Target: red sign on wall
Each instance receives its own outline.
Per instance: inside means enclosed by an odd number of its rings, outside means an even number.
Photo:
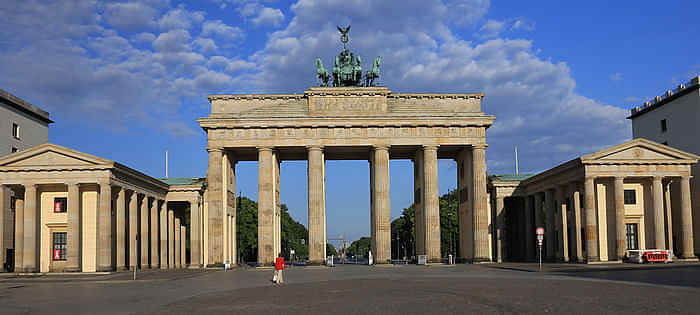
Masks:
[[[55,213],[59,213],[62,212],[61,203],[60,201],[55,201],[54,204],[54,211]]]
[[[61,259],[61,250],[57,249],[54,249],[54,260],[57,260]]]

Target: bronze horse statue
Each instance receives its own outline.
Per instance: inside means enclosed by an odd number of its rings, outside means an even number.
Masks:
[[[329,72],[325,69],[320,58],[316,58],[317,75],[318,79],[320,79],[322,83],[321,84],[322,87],[328,87],[330,76]]]
[[[365,77],[365,86],[369,87],[371,86],[375,86],[375,81],[380,78],[380,70],[379,68],[381,64],[381,56],[380,56],[375,59],[375,60],[372,68],[366,72]]]

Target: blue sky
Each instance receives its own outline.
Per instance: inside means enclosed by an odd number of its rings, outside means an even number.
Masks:
[[[436,0],[372,1],[368,0],[288,1],[205,0],[197,1],[156,0],[140,1],[4,1],[0,2],[0,87],[50,112],[56,123],[51,126],[49,141],[126,164],[157,178],[164,175],[164,150],[170,150],[170,177],[206,176],[206,136],[194,120],[209,114],[208,93],[299,93],[314,83],[314,58],[321,57],[327,65],[340,48],[336,25],[352,24],[350,47],[367,61],[382,55],[384,82],[394,92],[485,92],[484,111],[498,118],[487,134],[487,161],[490,174],[513,172],[513,145],[519,146],[521,172],[535,172],[631,138],[631,124],[625,119],[629,109],[699,74],[700,27],[696,21],[697,3],[668,4],[658,1],[613,2],[607,1],[540,1]],[[353,239],[369,234],[368,162],[364,161],[329,161],[327,165],[327,213],[329,238],[342,233]],[[306,162],[282,163],[282,201],[288,204],[293,217],[306,225]],[[392,219],[412,202],[412,163],[400,160],[391,162]],[[257,199],[257,163],[239,163],[237,185],[244,195]],[[440,193],[456,186],[454,162],[439,161]]]

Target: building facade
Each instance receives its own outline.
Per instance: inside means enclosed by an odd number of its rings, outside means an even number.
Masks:
[[[3,247],[0,256],[4,269],[19,272],[85,272],[122,270],[137,268],[168,268],[201,267],[201,231],[199,218],[203,209],[203,180],[192,180],[168,183],[148,176],[118,163],[49,143],[45,143],[0,159],[0,210],[4,215],[0,216],[0,243]],[[192,242],[189,247],[192,253],[188,255],[186,243],[188,239]],[[191,218],[192,224],[186,221],[187,216]],[[176,203],[184,203],[179,208]]]
[[[688,82],[680,85],[674,89],[666,91],[663,95],[656,96],[653,101],[646,102],[641,106],[636,107],[631,110],[631,115],[627,118],[632,121],[633,138],[643,138],[696,154],[700,154],[700,144],[697,140],[700,136],[700,77],[695,77]],[[700,200],[700,183],[696,182],[700,175],[700,165],[695,164],[692,168],[691,189],[693,196],[693,200]],[[694,226],[700,226],[700,201],[693,204]],[[700,252],[700,230],[696,229],[694,237],[695,252]]]
[[[5,91],[0,89],[0,157],[48,142],[48,125],[54,122],[49,119],[49,113]]]
[[[489,176],[489,190],[495,224],[493,243],[495,262],[505,261],[534,260],[537,253],[535,237],[536,226],[545,228],[543,255],[548,261],[601,262],[621,261],[630,250],[649,249],[670,249],[679,259],[697,260],[693,247],[693,218],[690,187],[691,167],[697,163],[698,156],[644,139],[636,139],[619,145],[577,158],[536,175],[514,176]]]

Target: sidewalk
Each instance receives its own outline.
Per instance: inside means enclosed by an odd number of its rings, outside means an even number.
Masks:
[[[569,263],[543,263],[541,272],[560,272],[564,273],[577,272],[592,272],[601,271],[624,270],[648,270],[659,269],[676,268],[699,267],[700,263],[696,262],[676,262],[665,264],[661,263],[651,264],[640,264],[612,262],[608,263],[589,264]],[[483,265],[490,268],[522,271],[529,272],[540,272],[538,263],[501,263],[499,264],[491,264]]]

